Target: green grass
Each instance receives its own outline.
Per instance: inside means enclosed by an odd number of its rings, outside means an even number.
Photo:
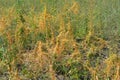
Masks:
[[[5,78],[4,80],[8,79],[13,80],[30,80],[28,79],[38,80],[39,78],[42,80],[58,80],[58,78],[62,79],[63,76],[65,80],[120,80],[120,49],[119,51],[120,45],[120,5],[119,7],[120,1],[118,0],[61,0],[0,0],[0,79]]]

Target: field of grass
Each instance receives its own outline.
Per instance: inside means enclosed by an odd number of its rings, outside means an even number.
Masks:
[[[120,0],[0,0],[0,80],[120,80]]]

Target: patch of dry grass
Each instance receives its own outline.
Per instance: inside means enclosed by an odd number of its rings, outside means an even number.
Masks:
[[[57,5],[53,5],[54,1],[50,2],[46,0],[46,1],[40,0],[42,6],[41,10],[37,12],[36,9],[37,7],[33,6],[26,9],[27,4],[25,5],[19,3],[19,7],[15,6],[8,8],[3,10],[0,17],[0,78],[4,78],[12,80],[27,80],[31,79],[36,80],[40,79],[43,80],[57,80],[61,79],[66,80],[120,80],[120,69],[119,40],[119,32],[108,33],[113,30],[108,28],[109,24],[119,27],[119,23],[116,18],[112,18],[116,20],[116,24],[109,23],[109,21],[113,22],[112,21],[111,17],[109,18],[106,14],[110,15],[110,14],[104,12],[102,5],[109,10],[114,11],[111,15],[118,16],[119,9],[115,1],[112,6],[118,10],[115,10],[109,6],[112,4],[108,1],[101,1],[101,2],[93,0],[91,1],[85,0],[87,1],[70,0],[70,3],[66,0],[62,0],[62,2],[56,3]],[[55,8],[59,5],[60,8]],[[103,5],[104,2],[107,5]],[[112,36],[106,36],[110,34]],[[113,39],[112,35],[115,35]],[[109,20],[108,22],[107,18],[111,20]],[[110,30],[106,30],[106,28],[109,29]],[[59,4],[61,3],[61,7]]]

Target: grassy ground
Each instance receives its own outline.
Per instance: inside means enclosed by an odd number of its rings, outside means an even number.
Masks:
[[[120,78],[120,13],[120,0],[0,0],[0,80],[119,80]]]

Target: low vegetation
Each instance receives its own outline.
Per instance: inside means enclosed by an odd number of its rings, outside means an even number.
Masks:
[[[0,80],[120,80],[120,13],[120,0],[0,0]]]

